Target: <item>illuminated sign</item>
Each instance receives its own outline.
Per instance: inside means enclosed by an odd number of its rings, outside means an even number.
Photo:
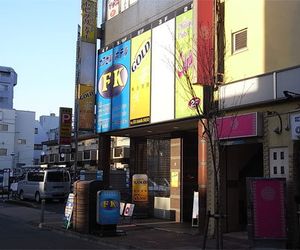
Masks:
[[[133,202],[140,202],[145,203],[143,202],[148,202],[148,176],[144,174],[134,174],[132,178],[132,198]]]
[[[71,140],[72,124],[72,108],[68,108],[60,107],[59,112],[59,122],[60,120],[59,127],[59,144],[71,144]]]
[[[118,224],[120,215],[120,192],[115,190],[102,190],[97,192],[97,223],[100,224],[104,225],[113,224]]]

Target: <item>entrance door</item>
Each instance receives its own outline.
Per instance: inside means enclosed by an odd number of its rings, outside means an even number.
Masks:
[[[198,142],[196,133],[191,133],[184,136],[183,139],[183,167],[182,171],[183,175],[183,188],[182,211],[182,220],[185,222],[191,222],[192,220],[193,199],[194,191],[198,191],[198,183],[197,185],[198,177]]]
[[[263,149],[262,144],[258,143],[253,144],[245,144],[225,146],[221,152],[221,171],[222,175],[221,186],[221,193],[223,206],[223,210],[227,216],[225,223],[225,231],[227,232],[242,231],[247,229],[247,200],[246,177],[263,177]]]

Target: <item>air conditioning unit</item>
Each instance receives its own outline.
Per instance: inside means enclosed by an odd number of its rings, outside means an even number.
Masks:
[[[117,147],[113,148],[113,159],[116,159],[129,158],[129,154],[130,150],[129,147]]]

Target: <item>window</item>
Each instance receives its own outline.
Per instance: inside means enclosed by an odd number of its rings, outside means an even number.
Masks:
[[[0,84],[0,91],[8,91],[8,85],[4,84]]]
[[[0,97],[0,103],[8,103],[8,98],[6,97]]]
[[[90,160],[91,158],[91,154],[90,150],[84,150],[84,156],[83,154],[84,158],[83,156],[84,160]]]
[[[42,144],[34,144],[34,150],[42,150]]]
[[[70,160],[73,161],[74,161],[74,159],[75,153],[71,153],[71,155]]]
[[[68,176],[67,172],[64,171],[50,172],[51,171],[47,172],[47,181],[50,182],[67,182],[71,179],[69,179],[69,174]]]
[[[6,124],[0,124],[0,131],[8,131],[8,125]]]
[[[60,162],[64,162],[65,160],[65,156],[67,156],[63,153],[62,153],[60,154],[59,155],[59,160]]]
[[[49,162],[54,162],[55,160],[55,154],[50,154],[50,157]]]
[[[28,181],[43,182],[44,178],[44,172],[29,172],[28,175]]]
[[[17,143],[20,144],[26,144],[26,139],[18,139]]]
[[[10,72],[0,71],[0,76],[3,77],[10,77],[11,72],[10,74]]]
[[[233,33],[232,38],[232,53],[240,52],[241,51],[247,49],[247,29],[244,29],[237,32]]]
[[[0,156],[6,156],[7,154],[7,149],[5,148],[0,148]]]
[[[35,132],[33,133],[38,134],[38,128],[35,128]]]

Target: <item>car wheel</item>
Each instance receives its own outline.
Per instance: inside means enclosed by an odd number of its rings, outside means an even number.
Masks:
[[[35,201],[38,203],[40,203],[40,196],[39,192],[36,192],[35,197]]]
[[[20,190],[19,195],[20,200],[22,200],[23,202],[24,198],[24,194],[23,190]]]

